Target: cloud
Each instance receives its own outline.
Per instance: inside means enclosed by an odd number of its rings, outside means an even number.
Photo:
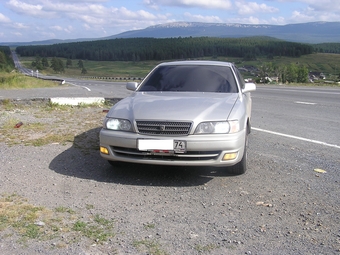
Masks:
[[[232,4],[230,0],[144,0],[144,4],[145,4],[155,9],[156,6],[165,6],[186,7],[196,7],[208,9],[223,9],[227,10],[232,8]]]
[[[131,20],[146,19],[151,20],[155,20],[159,18],[159,17],[151,13],[147,12],[143,10],[135,11],[131,11],[127,9],[124,7],[117,9],[113,9],[112,12],[115,16],[116,15],[121,18]]]
[[[217,16],[211,16],[195,15],[191,14],[187,12],[183,15],[191,21],[201,22],[214,23],[220,23],[224,21]]]
[[[30,27],[22,23],[13,23],[11,26],[16,29],[26,29]]]
[[[284,17],[280,16],[278,17],[272,17],[270,21],[269,20],[269,24],[278,25],[282,25],[286,24],[286,19]]]
[[[64,29],[60,26],[51,26],[50,29],[58,31],[62,31]]]
[[[334,3],[334,0],[325,0],[321,1],[315,0],[299,0],[300,3],[305,3],[304,7],[299,8],[293,11],[290,16],[286,18],[286,23],[300,23],[307,22],[324,21],[331,22],[340,20],[340,5]],[[292,3],[296,2],[296,0],[280,0],[283,2]]]
[[[21,37],[23,35],[19,32],[12,32],[10,33],[18,37]]]
[[[47,12],[43,10],[43,5],[36,3],[37,4],[34,3],[32,4],[16,0],[10,0],[7,4],[12,11],[19,14],[23,14],[27,16],[40,17],[46,18],[51,17],[51,13]]]
[[[1,13],[0,14],[0,23],[9,23],[12,21],[10,19]]]
[[[73,29],[73,27],[69,25],[70,26],[64,27],[58,25],[54,25],[56,26],[50,26],[49,28],[52,30],[59,31],[63,31],[67,33],[71,33]]]
[[[339,11],[340,9],[340,5],[334,0],[321,0],[323,1],[317,0],[280,0],[280,2],[286,3],[284,2],[293,3],[303,3],[307,5],[307,8],[317,12],[332,11],[330,12]]]
[[[251,2],[239,1],[234,3],[236,4],[235,5],[238,9],[238,13],[242,15],[248,15],[256,13],[272,13],[279,12],[279,9],[269,6],[265,4],[259,4],[255,2]]]
[[[72,33],[73,29],[73,27],[71,26],[66,26],[68,27],[64,28],[64,31],[67,33]]]
[[[38,35],[42,36],[41,35],[45,38],[57,38],[55,34],[52,32],[43,32],[45,31],[42,32]],[[37,29],[38,31],[38,28]]]
[[[152,0],[144,0],[143,3],[147,6],[152,9],[158,10],[160,9],[159,5]]]
[[[250,17],[238,18],[230,19],[229,21],[230,23],[247,24],[252,24],[256,25],[257,24],[269,24],[267,20],[263,19],[259,19],[259,18],[252,16],[248,16]]]

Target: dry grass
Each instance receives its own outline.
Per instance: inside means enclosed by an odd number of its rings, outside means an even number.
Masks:
[[[115,234],[112,231],[114,221],[105,219],[98,215],[85,219],[71,209],[60,207],[53,210],[31,204],[25,199],[15,194],[0,196],[0,232],[5,232],[7,237],[11,236],[14,232],[19,238],[18,242],[25,243],[28,239],[33,239],[41,241],[54,240],[56,247],[64,247],[66,243],[75,242],[82,238],[88,238],[90,242],[101,243],[106,241]]]
[[[32,105],[18,104],[4,100],[0,106],[0,126],[1,130],[0,137],[0,141],[10,145],[20,144],[38,146],[55,143],[61,144],[74,143],[76,137],[81,138],[86,138],[86,144],[79,144],[79,147],[86,149],[98,149],[98,132],[101,126],[104,116],[103,109],[110,107],[101,105],[77,106],[78,107],[53,105],[45,102],[38,102]],[[20,122],[24,123],[19,128],[15,128],[16,124]],[[79,143],[82,139],[77,139]]]

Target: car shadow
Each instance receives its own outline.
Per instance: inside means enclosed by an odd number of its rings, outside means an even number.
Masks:
[[[205,184],[217,176],[230,176],[225,168],[201,167],[175,166],[165,166],[125,163],[120,163],[115,166],[110,165],[107,161],[100,156],[99,149],[99,132],[101,128],[100,127],[86,131],[75,137],[72,146],[55,157],[50,163],[49,168],[57,173],[78,178],[94,180],[100,182],[117,183],[125,185],[152,186],[172,186],[176,187],[183,186],[197,186]]]

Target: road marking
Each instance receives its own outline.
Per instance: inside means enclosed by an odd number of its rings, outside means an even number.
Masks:
[[[71,85],[83,88],[88,89],[86,90],[91,91],[91,89],[85,86],[78,85],[70,82],[68,82],[67,81],[65,82]]]
[[[311,105],[316,105],[316,103],[309,102],[295,101],[296,104],[300,104]]]
[[[340,147],[339,145],[331,144],[324,142],[310,139],[296,136],[285,134],[277,132],[252,127],[252,129],[258,131],[267,133],[281,136],[285,137],[299,140],[309,142],[326,146],[335,148],[340,149]]]
[[[339,93],[338,90],[334,90],[327,92],[329,91],[316,91],[300,89],[292,89],[276,88],[269,88],[259,87],[256,89],[263,90],[269,90],[274,91],[272,90],[279,91],[277,90],[292,92],[310,93],[323,94],[329,94],[336,95],[340,95],[340,91]]]

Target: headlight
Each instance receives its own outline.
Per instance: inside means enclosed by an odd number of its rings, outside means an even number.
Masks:
[[[203,122],[198,125],[195,131],[195,134],[219,134],[234,133],[238,132],[240,128],[239,126],[239,122],[236,120],[232,121],[212,122]]]
[[[130,131],[132,130],[132,126],[129,120],[122,119],[110,118],[106,118],[104,121],[104,128],[112,130],[126,131]]]

